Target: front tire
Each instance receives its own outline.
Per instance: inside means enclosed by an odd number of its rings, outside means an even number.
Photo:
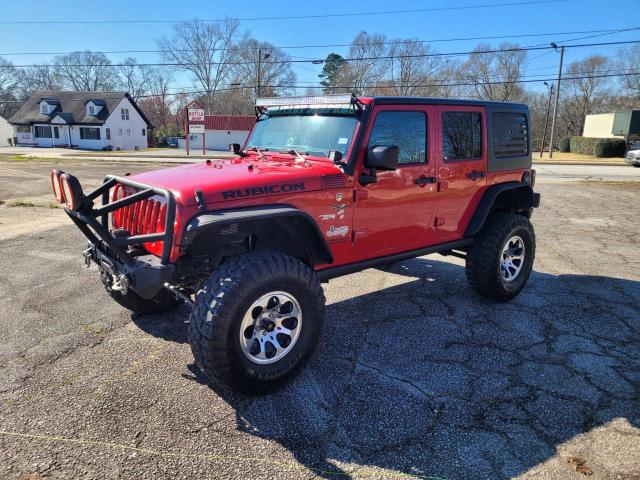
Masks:
[[[325,297],[315,273],[298,259],[275,252],[244,254],[228,260],[211,276],[198,296],[191,316],[189,338],[196,363],[211,384],[248,393],[256,393],[276,388],[301,368],[317,343],[325,320]]]
[[[532,224],[526,217],[518,214],[500,213],[495,213],[488,218],[485,226],[476,239],[466,258],[466,274],[468,283],[481,295],[487,298],[499,301],[505,301],[514,298],[526,284],[531,272],[535,255],[535,235]]]

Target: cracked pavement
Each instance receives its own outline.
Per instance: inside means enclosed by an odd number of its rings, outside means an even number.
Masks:
[[[217,392],[204,385],[194,366],[186,337],[186,308],[173,315],[134,317],[105,296],[96,269],[85,270],[80,254],[85,242],[57,209],[0,207],[0,479],[71,478],[378,478],[412,477],[476,479],[497,478],[584,478],[574,466],[579,458],[598,479],[640,479],[640,267],[638,211],[640,184],[538,182],[543,204],[533,217],[538,243],[534,273],[520,297],[501,305],[480,298],[467,288],[462,259],[432,255],[335,279],[324,286],[328,302],[326,328],[308,367],[284,390],[262,397],[248,398]],[[47,218],[43,225],[14,230],[38,213]],[[41,182],[34,180],[31,194],[37,198]]]

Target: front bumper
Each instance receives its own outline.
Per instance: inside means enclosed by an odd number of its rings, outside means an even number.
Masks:
[[[111,254],[102,250],[100,246],[89,242],[89,248],[83,253],[88,267],[92,261],[98,266],[103,282],[114,290],[119,290],[126,295],[129,288],[146,300],[156,295],[170,279],[174,271],[174,266],[170,264],[163,265],[160,258],[150,254],[138,256],[129,263],[121,262]]]
[[[640,165],[640,156],[631,156],[627,155],[625,158],[625,162],[629,164],[630,165]]]
[[[137,182],[127,178],[107,176],[103,184],[91,193],[85,195],[75,178],[78,191],[72,193],[76,198],[74,204],[80,206],[74,210],[65,207],[65,211],[74,223],[89,240],[89,248],[85,252],[85,261],[89,265],[92,261],[98,265],[104,281],[112,288],[126,292],[129,288],[147,300],[156,295],[173,274],[175,266],[170,263],[171,251],[174,235],[174,223],[176,211],[175,199],[170,191]],[[166,199],[166,209],[165,228],[164,232],[135,235],[131,235],[125,231],[109,231],[109,214],[119,209],[155,195],[160,195]],[[117,184],[133,187],[139,191],[132,195],[109,203],[109,191]],[[147,252],[141,247],[142,243],[163,241],[162,255],[158,257]],[[93,201],[101,195],[103,205],[94,209]]]

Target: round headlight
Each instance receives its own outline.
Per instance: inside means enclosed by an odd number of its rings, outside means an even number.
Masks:
[[[75,197],[70,178],[68,174],[62,174],[60,178],[60,182],[62,189],[63,194],[66,207],[71,210],[75,210],[78,205],[78,201]]]
[[[62,173],[59,169],[54,169],[51,171],[50,178],[51,184],[54,196],[58,204],[64,203],[64,198],[60,182],[60,177]]]

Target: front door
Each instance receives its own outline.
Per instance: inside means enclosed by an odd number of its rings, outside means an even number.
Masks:
[[[486,185],[486,123],[484,107],[466,106],[439,106],[437,110],[439,118],[439,156],[437,206],[435,223],[437,239],[441,242],[461,238]]]
[[[395,250],[417,248],[427,242],[426,238],[432,230],[435,193],[435,163],[429,147],[435,132],[434,107],[424,105],[390,106],[375,107],[365,138],[365,147],[358,161],[356,176],[367,169],[363,167],[367,149],[378,145],[397,146],[399,150],[399,164],[395,171],[376,171],[377,181],[364,186],[356,183],[354,219],[354,249],[361,254],[392,254]]]

